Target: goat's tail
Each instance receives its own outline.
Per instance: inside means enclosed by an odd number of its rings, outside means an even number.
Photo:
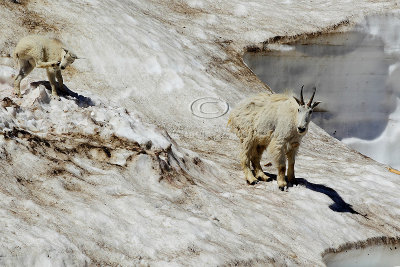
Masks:
[[[226,127],[232,132],[236,133],[237,135],[239,130],[239,129],[240,128],[236,127],[236,124],[234,120],[233,121],[231,116],[228,120],[227,125]]]
[[[228,120],[227,124],[226,128],[227,127],[232,131],[234,131],[235,127],[235,124],[233,120],[232,121],[232,117],[231,116]]]

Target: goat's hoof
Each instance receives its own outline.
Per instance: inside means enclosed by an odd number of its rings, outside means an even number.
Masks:
[[[268,181],[269,179],[269,177],[264,174],[260,174],[262,175],[257,175],[256,178],[260,181]]]
[[[288,186],[279,186],[279,189],[282,191],[286,191],[287,193],[288,189]]]
[[[256,179],[250,182],[249,180],[246,180],[249,185],[254,185],[258,183],[259,181]]]
[[[54,100],[62,101],[61,100],[61,98],[57,95],[53,95],[50,97]]]
[[[285,191],[284,190],[286,186],[287,189],[288,185],[286,182],[286,181],[282,182],[278,182],[278,186],[281,191]]]

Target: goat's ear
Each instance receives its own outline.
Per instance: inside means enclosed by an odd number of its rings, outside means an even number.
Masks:
[[[299,106],[301,106],[301,101],[297,98],[294,96],[292,97],[295,99]]]
[[[313,103],[311,108],[313,109],[321,103],[320,101],[317,101]]]

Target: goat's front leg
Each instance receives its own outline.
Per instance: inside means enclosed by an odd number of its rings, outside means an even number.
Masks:
[[[65,92],[64,87],[63,80],[61,72],[61,70],[56,70],[56,76],[58,83],[60,91],[61,91]]]
[[[296,184],[297,184],[296,180],[295,179],[295,173],[294,169],[295,161],[295,157],[297,153],[298,144],[297,147],[294,148],[289,151],[288,151],[287,155],[288,163],[287,177],[288,177],[289,186]]]
[[[54,70],[51,70],[47,68],[46,70],[49,81],[51,86],[52,92],[52,96],[57,99],[59,99],[57,92],[56,85],[56,80]]]
[[[275,166],[277,166],[278,170],[278,174],[277,181],[279,188],[283,191],[286,186],[287,188],[287,183],[285,179],[286,165],[286,160],[284,148],[284,142],[279,140],[272,140],[268,148],[268,153],[272,156]]]
[[[277,180],[279,189],[283,191],[287,185],[287,183],[285,179],[286,165],[285,158],[283,155],[283,161],[281,160],[279,160],[278,167],[278,175]]]

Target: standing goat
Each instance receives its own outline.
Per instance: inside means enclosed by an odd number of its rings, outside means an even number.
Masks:
[[[52,90],[52,94],[54,97],[58,97],[56,86],[56,77],[58,81],[59,89],[63,91],[63,79],[60,71],[63,70],[69,65],[73,63],[77,56],[64,48],[62,43],[59,39],[49,38],[38,35],[30,35],[21,39],[14,50],[13,57],[18,60],[19,68],[19,73],[16,77],[14,83],[14,91],[17,96],[21,98],[20,87],[21,80],[27,76],[35,67],[42,68],[46,68],[47,74]]]
[[[265,181],[268,180],[261,167],[260,162],[264,150],[267,149],[267,153],[272,157],[273,162],[278,168],[278,175],[277,179],[278,185],[281,190],[288,186],[285,180],[286,164],[286,157],[288,161],[288,170],[287,175],[289,184],[295,183],[295,176],[294,171],[295,157],[299,147],[302,137],[306,134],[313,110],[320,102],[312,103],[316,90],[315,86],[312,96],[307,104],[304,103],[303,96],[303,86],[301,89],[300,100],[288,93],[284,94],[271,94],[263,93],[242,102],[236,109],[231,112],[228,123],[233,131],[239,138],[241,142],[241,164],[244,171],[246,180],[250,184],[255,184],[258,179]],[[253,166],[255,175],[254,176],[250,168],[250,161]]]

